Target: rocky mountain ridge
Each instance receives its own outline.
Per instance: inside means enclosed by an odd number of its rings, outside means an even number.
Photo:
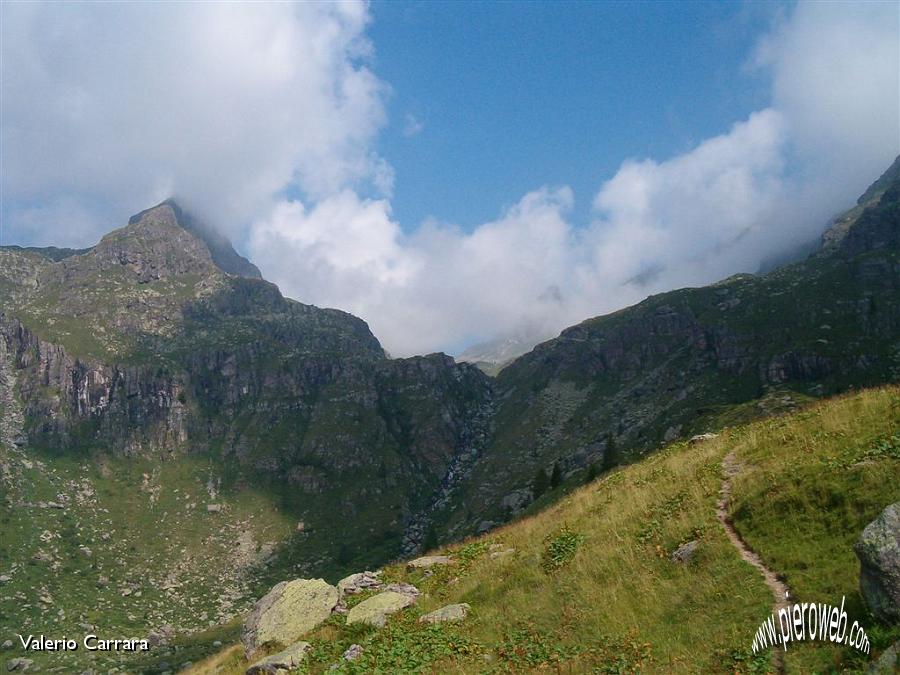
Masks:
[[[22,405],[27,446],[43,453],[100,457],[106,453],[164,459],[201,455],[218,463],[223,490],[239,491],[251,485],[270,492],[306,527],[281,545],[282,562],[325,574],[368,564],[490,527],[551,498],[586,475],[647,452],[666,441],[854,386],[894,381],[900,377],[900,264],[898,260],[900,181],[891,167],[840,236],[829,236],[821,254],[763,276],[739,275],[706,288],[674,290],[613,314],[585,321],[513,361],[495,379],[441,354],[390,360],[364,322],[338,310],[321,309],[287,299],[226,244],[169,201],[142,212],[91,249],[56,258],[27,249],[0,248],[0,333],[17,374],[14,394]],[[557,476],[547,496],[541,477]],[[338,524],[346,535],[339,540],[331,535]]]

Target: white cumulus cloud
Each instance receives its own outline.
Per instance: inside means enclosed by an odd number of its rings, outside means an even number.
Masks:
[[[799,3],[774,25],[749,59],[758,75],[772,79],[770,104],[676,157],[626,159],[613,177],[598,176],[596,195],[573,195],[568,187],[537,187],[492,220],[467,230],[434,218],[414,228],[393,219],[390,200],[394,177],[390,164],[372,150],[384,120],[386,87],[366,65],[373,49],[365,34],[369,16],[366,4],[175,3],[3,5],[3,215],[35,239],[61,244],[86,244],[130,213],[172,192],[243,240],[264,275],[300,301],[346,309],[366,319],[388,350],[399,356],[441,349],[457,352],[469,343],[506,335],[546,337],[577,321],[631,304],[651,293],[710,282],[740,271],[755,271],[764,260],[816,236],[830,216],[849,204],[900,151],[900,15],[896,3]],[[594,199],[590,223],[573,223],[574,199]],[[404,126],[409,136],[421,131],[422,122],[411,116]],[[115,222],[92,220],[95,213],[113,214]],[[70,227],[72,219],[97,227]]]
[[[268,207],[274,195],[291,187],[310,199],[319,199],[364,180],[388,194],[393,180],[391,167],[372,151],[372,140],[385,121],[383,100],[386,89],[365,64],[372,48],[364,33],[370,18],[366,4],[351,1],[338,3],[2,3],[2,114],[4,218],[8,228],[19,226],[34,240],[67,244],[91,244],[98,235],[140,208],[176,193],[186,204],[234,233]],[[41,223],[39,214],[59,212],[74,204],[95,217],[95,228],[71,228],[49,217]]]

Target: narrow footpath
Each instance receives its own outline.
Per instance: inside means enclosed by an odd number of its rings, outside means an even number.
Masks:
[[[747,545],[734,528],[728,514],[728,508],[731,498],[733,477],[739,473],[741,468],[735,457],[734,450],[723,458],[722,464],[725,477],[722,483],[719,500],[717,506],[717,516],[724,528],[727,536],[732,545],[736,548],[741,558],[757,568],[763,576],[766,584],[771,591],[774,599],[773,614],[789,605],[787,586],[780,580],[774,572],[765,565],[760,557]],[[782,650],[772,646],[773,664],[777,672],[783,674],[785,670]]]

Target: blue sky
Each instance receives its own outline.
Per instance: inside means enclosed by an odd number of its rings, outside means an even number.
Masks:
[[[392,162],[397,177],[393,201],[394,215],[407,228],[430,216],[471,227],[489,220],[528,191],[545,184],[571,186],[576,196],[576,220],[586,222],[591,199],[603,180],[612,177],[625,158],[666,157],[683,152],[704,139],[726,131],[733,122],[766,105],[769,95],[767,74],[745,68],[755,42],[783,5],[751,6],[729,2],[657,3],[566,2],[548,3],[375,2],[370,33],[376,52],[373,69],[393,87],[388,103],[390,123],[379,144],[379,151]],[[404,135],[409,115],[422,124],[422,131],[411,138]]]
[[[739,272],[756,272],[764,261],[818,237],[830,218],[849,206],[900,151],[900,4],[893,2],[728,3],[390,2],[348,0],[338,3],[0,2],[0,243],[86,247],[139,211],[172,195],[197,216],[222,229],[286,295],[307,303],[343,309],[364,318],[389,351],[398,356],[441,350],[456,354],[470,344],[510,336],[531,344],[573,324],[673,288],[706,284]]]

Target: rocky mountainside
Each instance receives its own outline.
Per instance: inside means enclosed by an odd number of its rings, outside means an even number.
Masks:
[[[37,252],[0,249],[0,331],[16,371],[28,445],[36,451],[56,454],[140,456],[166,459],[197,455],[216,458],[225,490],[258,485],[275,494],[305,528],[283,546],[306,552],[284,558],[316,566],[346,564],[356,556],[388,557],[399,552],[408,525],[431,499],[453,460],[485,440],[478,421],[490,404],[491,387],[479,370],[441,355],[389,361],[364,322],[343,312],[309,306],[283,298],[275,286],[255,277],[229,274],[176,205],[167,202],[143,212],[88,251],[55,262]],[[243,271],[231,246],[217,258]],[[339,523],[343,537],[332,536]]]
[[[894,165],[848,216],[836,222],[817,255],[763,276],[739,275],[708,287],[667,292],[610,315],[587,320],[513,361],[494,378],[442,354],[391,360],[363,321],[339,310],[323,309],[286,299],[223,239],[169,201],[146,210],[87,250],[0,248],[0,410],[3,416],[0,456],[0,539],[16,544],[0,554],[0,573],[12,578],[0,594],[0,623],[7,627],[27,604],[35,626],[53,620],[60,629],[88,619],[84,601],[103,577],[111,591],[103,611],[134,631],[173,621],[182,632],[226,621],[265,584],[293,573],[330,578],[482,530],[553,500],[578,482],[675,439],[788,408],[803,400],[858,386],[900,380],[900,181]],[[219,579],[228,579],[229,606],[197,608]],[[95,543],[95,536],[114,530],[121,548]],[[36,596],[71,599],[63,612]],[[74,577],[86,585],[80,595],[65,594]],[[239,566],[226,554],[229,543],[241,552]],[[44,568],[71,571],[49,582]],[[153,542],[141,534],[149,525],[161,534]]]
[[[442,538],[452,539],[505,520],[529,506],[546,486],[540,475],[571,483],[583,476],[647,452],[665,442],[744,419],[789,408],[807,398],[900,379],[900,157],[846,216],[839,218],[823,237],[823,247],[816,255],[763,276],[739,275],[708,287],[679,290],[650,297],[638,305],[573,326],[502,369],[495,381],[496,414],[490,443],[472,467],[470,475],[433,515]]]

